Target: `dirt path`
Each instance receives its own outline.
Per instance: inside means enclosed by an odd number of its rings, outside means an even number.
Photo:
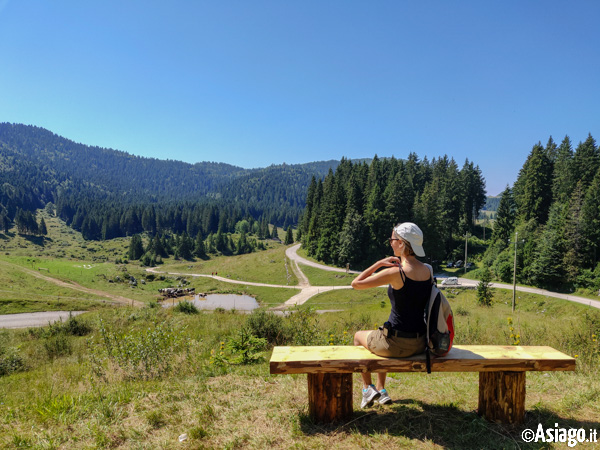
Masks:
[[[73,282],[67,282],[44,275],[34,270],[17,265],[8,263],[4,261],[0,261],[0,264],[7,265],[18,268],[18,269],[35,277],[54,284],[58,286],[74,290],[107,298],[116,303],[137,306],[143,306],[144,303],[136,300],[102,291],[85,287]]]

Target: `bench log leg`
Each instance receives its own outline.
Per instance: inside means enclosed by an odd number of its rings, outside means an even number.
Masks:
[[[521,423],[524,418],[525,409],[526,383],[526,372],[505,372],[479,372],[479,398],[478,413],[488,420],[494,422],[516,424]]]
[[[308,373],[309,414],[315,422],[326,423],[330,423],[344,420],[352,416],[353,412],[352,393],[352,373],[346,373],[333,374],[325,373],[320,373],[314,374]]]

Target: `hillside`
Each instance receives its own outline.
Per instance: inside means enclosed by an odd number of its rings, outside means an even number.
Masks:
[[[304,205],[306,192],[312,177],[321,178],[330,170],[337,167],[339,161],[327,161],[296,165],[285,164],[255,169],[246,169],[222,163],[204,162],[193,164],[176,161],[134,156],[121,151],[79,144],[39,127],[16,124],[2,123],[0,129],[0,213],[4,230],[14,219],[18,208],[31,211],[52,202],[58,207],[57,213],[68,223],[75,223],[75,228],[83,226],[75,220],[77,214],[93,217],[99,231],[91,235],[100,235],[103,222],[107,222],[110,210],[121,219],[127,209],[138,208],[139,215],[149,205],[178,204],[180,210],[184,201],[188,210],[191,205],[210,205],[215,209],[215,199],[219,200],[217,208],[218,222],[224,207],[228,210],[227,215],[251,216],[257,219],[264,217],[280,226],[297,222]],[[119,229],[113,235],[125,234],[132,230]]]

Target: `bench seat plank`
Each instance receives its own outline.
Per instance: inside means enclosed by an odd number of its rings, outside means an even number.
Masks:
[[[274,348],[270,363],[270,374],[326,373],[381,372],[426,372],[426,366],[424,353],[407,358],[389,358],[377,356],[361,346],[319,346],[289,347],[282,346]],[[511,346],[489,345],[455,345],[446,357],[432,357],[432,371],[439,372],[551,371],[575,371],[575,359],[548,346]]]

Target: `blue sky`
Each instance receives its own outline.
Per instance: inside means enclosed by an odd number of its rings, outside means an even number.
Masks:
[[[191,162],[218,161],[245,167],[264,167],[272,164],[393,155],[402,159],[412,151],[428,159],[446,154],[453,157],[461,167],[466,158],[481,166],[489,195],[496,195],[514,181],[532,146],[540,140],[544,145],[551,134],[558,143],[568,134],[575,145],[590,133],[600,140],[600,2],[594,1],[340,1],[224,1],[0,0],[0,121],[41,126],[77,142],[122,150],[137,155]]]

